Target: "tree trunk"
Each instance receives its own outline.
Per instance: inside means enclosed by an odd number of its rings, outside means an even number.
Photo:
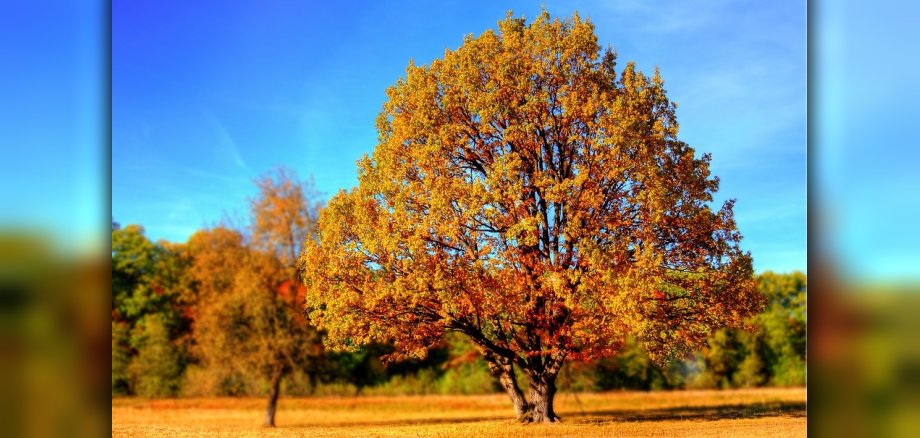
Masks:
[[[524,397],[523,391],[519,387],[514,377],[513,368],[509,365],[507,369],[503,369],[500,375],[498,376],[500,384],[512,400],[515,414],[517,419],[523,419],[531,409]]]
[[[489,367],[491,374],[497,379],[512,401],[516,418],[523,420],[528,414],[530,407],[526,401],[523,392],[518,385],[514,377],[514,372],[512,363],[506,359],[498,357],[487,352],[483,352],[485,360]]]
[[[553,406],[554,397],[556,392],[556,372],[545,372],[531,376],[529,392],[530,408],[526,421],[533,422],[553,422],[560,421],[560,418],[555,414]]]
[[[529,399],[525,399],[523,392],[515,380],[513,363],[511,359],[499,355],[480,345],[480,350],[493,376],[497,378],[502,387],[512,400],[516,417],[519,421],[527,423],[549,423],[561,421],[554,411],[553,403],[556,390],[556,378],[564,362],[564,356],[547,357],[544,361],[532,363],[526,363],[524,370],[529,380]]]
[[[267,408],[265,422],[265,427],[275,427],[275,415],[280,389],[280,385],[284,370],[282,366],[277,366],[272,374],[270,390]]]
[[[318,374],[315,370],[311,370],[308,375],[309,380],[310,384],[310,395],[312,396],[316,394],[316,390],[319,382]]]

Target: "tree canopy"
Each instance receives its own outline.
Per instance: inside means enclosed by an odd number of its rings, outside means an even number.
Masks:
[[[400,355],[418,356],[448,330],[466,334],[481,350],[499,377],[518,365],[529,378],[531,402],[525,402],[515,382],[506,385],[520,415],[535,421],[552,421],[553,382],[564,361],[615,355],[633,335],[653,358],[661,360],[701,344],[714,328],[739,325],[762,306],[753,278],[750,254],[741,251],[730,200],[716,210],[710,208],[719,180],[709,174],[710,155],[697,156],[693,148],[679,140],[674,104],[668,100],[660,74],[644,75],[630,62],[618,72],[615,52],[599,47],[592,23],[576,15],[569,20],[552,19],[545,12],[530,24],[509,15],[496,31],[465,37],[463,45],[424,67],[410,63],[405,76],[387,91],[388,99],[377,121],[379,141],[373,152],[358,163],[358,187],[335,196],[320,216],[318,240],[309,240],[304,260],[309,320],[328,332],[327,343],[345,349],[376,341],[392,341]]]

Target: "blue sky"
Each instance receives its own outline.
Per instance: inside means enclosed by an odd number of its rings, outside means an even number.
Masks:
[[[920,161],[920,148],[915,130],[920,89],[916,84],[920,71],[920,59],[915,56],[918,37],[917,19],[920,15],[920,3],[892,0],[871,3],[847,0],[822,5],[816,17],[814,39],[815,74],[813,103],[817,109],[812,124],[817,134],[811,157],[817,163],[812,178],[821,215],[814,220],[822,238],[820,246],[830,257],[838,272],[848,278],[920,284],[920,233],[916,232],[920,209],[917,165]]]
[[[0,64],[0,106],[0,206],[0,239],[8,230],[42,236],[57,243],[57,247],[66,251],[96,253],[108,240],[99,236],[100,222],[107,222],[106,189],[101,177],[107,174],[107,152],[100,147],[106,142],[108,127],[106,57],[101,49],[107,40],[99,30],[107,25],[99,5],[85,2],[19,1],[4,2],[0,23],[0,52],[3,60]]]
[[[594,23],[600,43],[617,49],[621,63],[633,59],[646,73],[659,66],[671,99],[677,102],[682,139],[701,152],[713,153],[712,170],[722,181],[717,200],[736,198],[736,220],[745,238],[742,246],[753,253],[756,270],[806,270],[806,26],[804,2],[654,2],[483,2],[461,1],[401,3],[368,2],[360,7],[345,7],[332,2],[235,2],[217,7],[187,2],[122,2],[114,2],[112,14],[112,216],[122,224],[141,223],[151,238],[184,241],[194,230],[217,222],[224,213],[242,212],[254,191],[253,178],[277,165],[287,165],[303,176],[313,175],[318,190],[328,195],[356,184],[355,161],[376,146],[374,120],[384,101],[386,88],[402,76],[410,59],[424,65],[461,44],[464,35],[492,29],[510,8],[517,16],[536,17],[543,3],[552,16],[570,16],[575,9]]]

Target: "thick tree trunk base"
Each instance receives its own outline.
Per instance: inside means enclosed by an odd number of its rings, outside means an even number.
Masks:
[[[535,370],[525,369],[529,379],[529,397],[525,398],[524,394],[515,379],[513,362],[507,358],[501,357],[493,353],[486,348],[480,348],[485,360],[489,367],[491,373],[509,396],[512,402],[516,420],[521,423],[555,423],[563,421],[554,412],[553,403],[557,388],[555,383],[558,372],[563,363],[562,358],[554,359],[544,366],[541,366]]]
[[[528,407],[524,420],[530,423],[552,423],[559,422],[560,418],[555,414],[553,401],[556,393],[556,387],[555,382],[557,369],[553,369],[548,372],[544,372],[530,375],[530,381]]]
[[[536,415],[532,412],[528,412],[518,418],[518,422],[524,424],[546,423],[550,424],[562,422],[562,418],[554,414],[546,415]]]
[[[542,400],[541,404],[535,405],[532,403],[528,403],[523,413],[519,414],[517,418],[518,422],[523,424],[540,423],[555,423],[562,422],[562,418],[555,414],[552,408],[552,401]]]

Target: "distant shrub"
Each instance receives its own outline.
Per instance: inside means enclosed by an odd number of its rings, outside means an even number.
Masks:
[[[773,377],[771,384],[775,386],[803,386],[806,382],[806,377],[807,369],[803,360],[798,357],[787,357],[777,363],[773,369]]]
[[[443,394],[479,394],[495,392],[497,389],[497,383],[488,370],[484,362],[480,358],[477,361],[460,365],[449,369],[437,380],[437,392]]]
[[[739,365],[737,370],[734,374],[732,379],[735,387],[755,387],[760,386],[766,381],[766,377],[764,373],[765,365],[759,353],[755,352],[746,356]]]
[[[130,336],[129,329],[126,323],[112,321],[112,395],[130,395],[132,392],[129,368],[131,361]]]
[[[390,380],[378,386],[370,387],[365,389],[364,393],[368,395],[427,395],[439,393],[437,381],[439,372],[429,368],[425,368],[411,374],[393,376]]]
[[[564,365],[561,371],[557,383],[559,392],[591,392],[597,390],[598,370],[595,364],[580,362],[571,362]]]
[[[181,354],[170,340],[164,317],[160,314],[152,314],[147,316],[137,325],[132,341],[138,353],[129,367],[129,372],[133,378],[135,394],[145,397],[167,397],[177,395],[181,384],[183,367]]]

